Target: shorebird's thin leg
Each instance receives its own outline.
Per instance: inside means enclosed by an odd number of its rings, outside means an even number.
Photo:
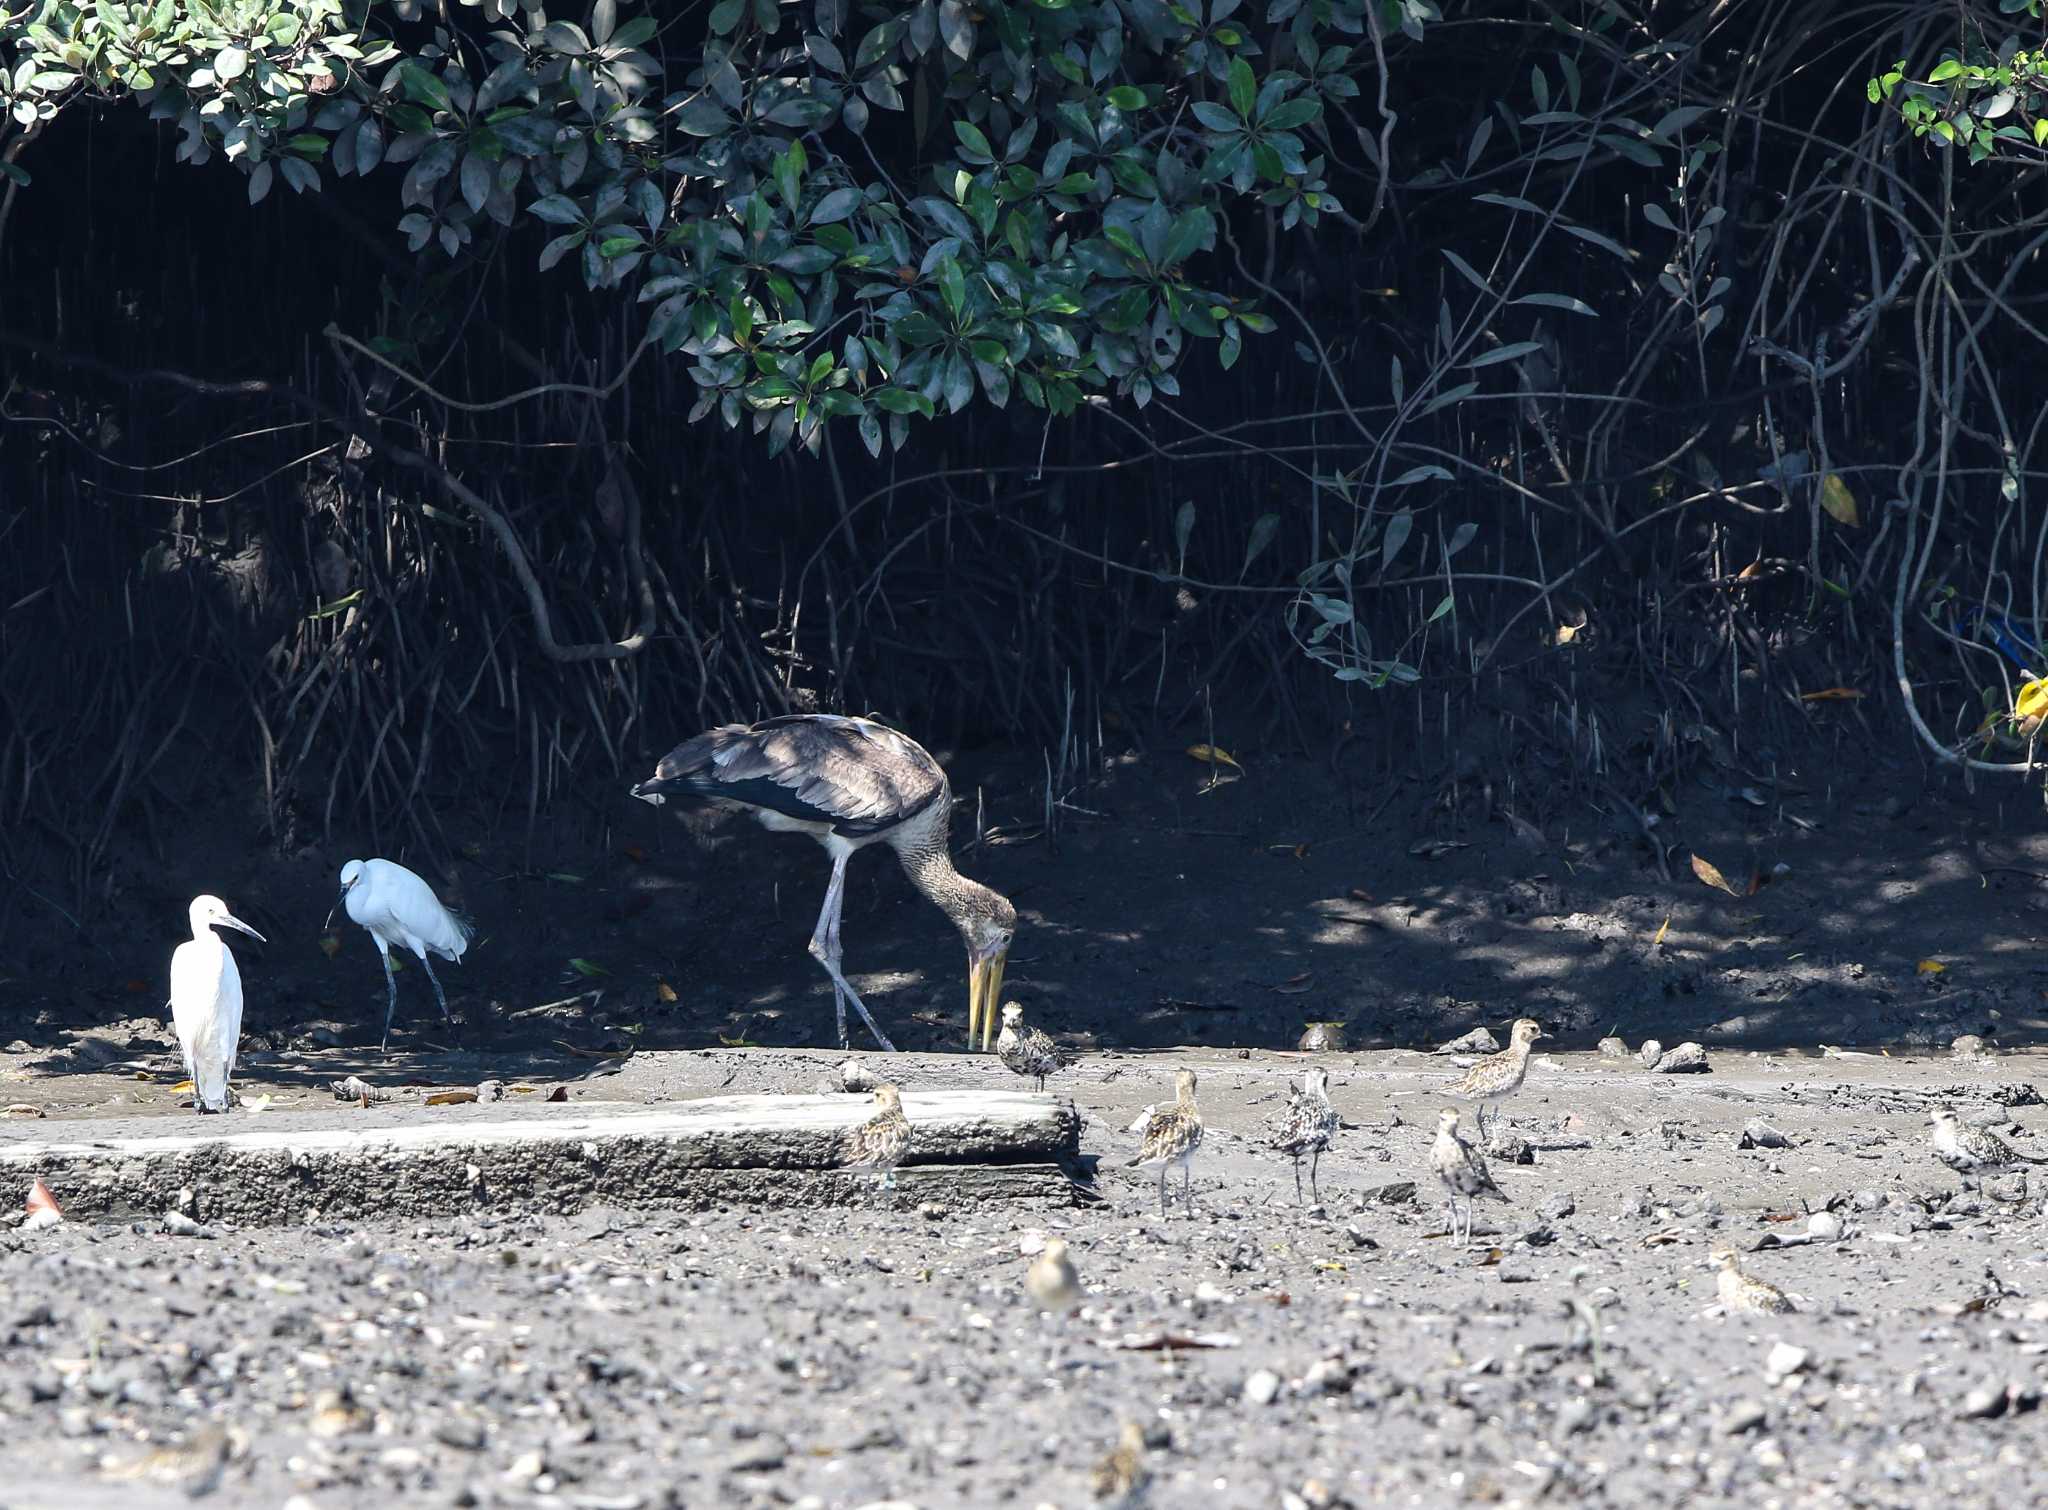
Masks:
[[[431,966],[430,958],[423,952],[418,954],[422,965],[426,971],[445,1021],[453,1026],[453,1019],[446,1001],[445,995]]]
[[[387,1017],[380,1043],[380,1053],[388,1049],[388,1035],[395,1017],[396,1003],[396,985],[395,972],[390,958],[388,946],[381,937],[373,936],[380,953],[380,957],[386,977],[388,994]]]
[[[1297,1189],[1297,1202],[1300,1203],[1302,1194],[1298,1154],[1293,1158],[1294,1173]]]
[[[1320,1148],[1312,1152],[1310,1189],[1315,1203],[1320,1204],[1319,1188],[1317,1184],[1317,1171],[1319,1164]]]
[[[1162,1162],[1160,1166],[1159,1186],[1160,1208],[1162,1219],[1168,1214],[1166,1186],[1168,1169],[1168,1163]]]
[[[1184,1213],[1187,1217],[1192,1218],[1191,1185],[1191,1159],[1183,1162]]]
[[[845,883],[846,857],[835,856],[833,873],[808,950],[829,975],[834,985],[836,1018],[841,1048],[850,1047],[846,1026],[845,1005],[850,1002],[884,1051],[894,1052],[894,1046],[880,1028],[840,969],[841,953],[839,930]]]

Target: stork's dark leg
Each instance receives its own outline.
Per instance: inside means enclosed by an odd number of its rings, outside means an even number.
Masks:
[[[841,952],[839,933],[846,869],[846,857],[835,857],[833,873],[821,912],[809,946],[810,952],[831,977],[835,992],[835,1011],[841,1048],[850,1047],[846,1026],[845,1007],[849,1000],[884,1051],[894,1052],[894,1046],[879,1027],[840,968]]]
[[[388,947],[380,937],[376,941],[387,982],[388,998],[386,1022],[380,1044],[380,1052],[388,1050],[388,1035],[395,1016],[396,1004],[396,983],[395,972],[390,959]]]
[[[439,1007],[446,1022],[453,1026],[453,1019],[443,991],[433,970],[429,957],[422,952],[419,957],[432,985]]]

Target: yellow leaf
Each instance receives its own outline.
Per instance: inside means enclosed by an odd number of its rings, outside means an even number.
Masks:
[[[2048,713],[2048,678],[2030,681],[2023,685],[2014,697],[2013,716],[2020,720],[2037,719]]]
[[[1671,919],[1668,914],[1660,926],[1653,940],[1653,949],[1660,947],[1668,931]]]
[[[191,1079],[186,1079],[179,1082],[171,1088],[173,1094],[195,1093],[196,1089],[194,1083]]]
[[[1567,624],[1560,624],[1555,632],[1554,643],[1560,646],[1572,643],[1582,626]]]
[[[1719,869],[1710,862],[1694,854],[1691,858],[1691,865],[1695,874],[1703,883],[1720,890],[1731,896],[1738,897],[1742,895],[1727,880]]]
[[[1860,526],[1860,518],[1856,500],[1848,485],[1838,474],[1829,473],[1823,479],[1820,491],[1820,504],[1826,513],[1840,523],[1850,527]]]
[[[337,956],[341,946],[341,941],[337,935],[330,933],[320,937],[319,946],[323,953],[331,959]]]
[[[477,1092],[472,1089],[465,1088],[429,1094],[424,1100],[427,1106],[438,1106],[473,1103],[478,1100]]]
[[[1859,689],[1844,687],[1836,687],[1800,694],[1801,700],[1811,702],[1857,700],[1866,695]]]
[[[1931,959],[1923,959],[1916,964],[1916,972],[1923,976],[1931,976],[1945,973],[1947,967],[1941,962]]]
[[[657,983],[657,996],[661,1002],[672,1004],[678,1000],[677,994],[673,988],[664,980]]]
[[[1227,765],[1242,772],[1240,764],[1227,752],[1218,747],[1205,744],[1198,744],[1188,747],[1186,753],[1193,758],[1204,763]]]

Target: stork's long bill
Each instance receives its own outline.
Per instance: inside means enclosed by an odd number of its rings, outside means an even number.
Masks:
[[[1005,944],[983,953],[971,953],[969,961],[969,1021],[968,1044],[970,1052],[978,1045],[986,1053],[992,1045],[1008,949]]]

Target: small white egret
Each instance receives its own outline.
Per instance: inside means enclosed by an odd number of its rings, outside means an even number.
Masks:
[[[236,1061],[243,1010],[243,991],[234,956],[214,930],[216,926],[231,927],[265,942],[257,930],[233,916],[220,898],[203,894],[192,901],[188,912],[193,938],[175,949],[171,963],[171,1009],[187,1072],[194,1085],[196,1109],[203,1114],[228,1110],[228,1083]]]
[[[386,1047],[397,1004],[396,978],[390,959],[391,946],[400,944],[415,954],[424,966],[444,1018],[453,1024],[444,993],[429,961],[430,951],[459,964],[470,941],[472,929],[443,905],[425,879],[400,864],[379,858],[347,861],[340,873],[341,892],[336,907],[345,907],[350,918],[370,933],[379,951],[387,980],[388,996],[387,1017],[379,1049]]]

